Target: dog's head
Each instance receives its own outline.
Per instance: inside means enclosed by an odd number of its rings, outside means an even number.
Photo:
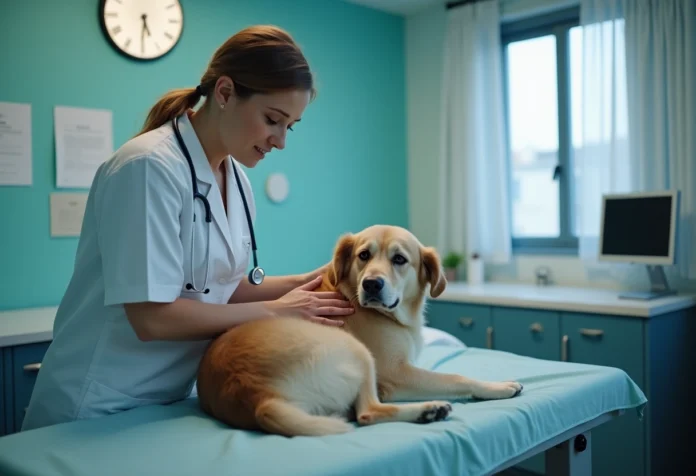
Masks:
[[[447,283],[442,269],[439,255],[434,248],[423,246],[413,234],[405,229],[397,226],[375,225],[354,234],[343,235],[337,242],[329,272],[329,278],[333,286],[340,290],[347,298],[365,308],[371,308],[394,317],[404,325],[415,325],[414,318],[420,318],[420,312],[429,288],[430,297],[438,297],[444,290]]]

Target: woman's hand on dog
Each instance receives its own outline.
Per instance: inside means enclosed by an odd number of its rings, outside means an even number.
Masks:
[[[347,316],[354,313],[354,309],[348,300],[341,294],[337,292],[322,292],[313,291],[322,283],[322,276],[318,276],[311,281],[294,289],[275,301],[268,304],[276,315],[282,316],[299,317],[322,324],[332,326],[341,326],[345,323],[340,320],[329,319],[322,316]]]

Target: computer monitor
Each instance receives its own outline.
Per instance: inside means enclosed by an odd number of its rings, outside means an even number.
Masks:
[[[679,205],[680,193],[674,189],[661,191],[614,194],[603,195],[601,215],[601,231],[599,239],[599,257],[600,261],[646,264],[651,286],[650,291],[642,292],[628,292],[620,294],[620,298],[641,299],[652,299],[676,293],[669,288],[664,272],[663,266],[676,264],[676,238],[678,230]]]

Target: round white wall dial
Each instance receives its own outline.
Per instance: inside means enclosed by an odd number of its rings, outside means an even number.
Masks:
[[[111,45],[120,53],[134,59],[147,61],[154,60],[163,56],[170,52],[180,40],[183,29],[184,16],[180,2],[176,0],[100,0],[100,12],[99,19],[102,30]]]
[[[289,191],[289,184],[286,176],[281,173],[274,173],[267,178],[266,185],[266,193],[269,199],[275,203],[279,203],[283,201],[287,198]]]

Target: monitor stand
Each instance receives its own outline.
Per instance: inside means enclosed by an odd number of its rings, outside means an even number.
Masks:
[[[663,267],[660,265],[646,265],[647,270],[650,282],[650,291],[644,291],[624,292],[619,294],[619,299],[649,300],[673,295],[677,294],[676,290],[670,289]]]

